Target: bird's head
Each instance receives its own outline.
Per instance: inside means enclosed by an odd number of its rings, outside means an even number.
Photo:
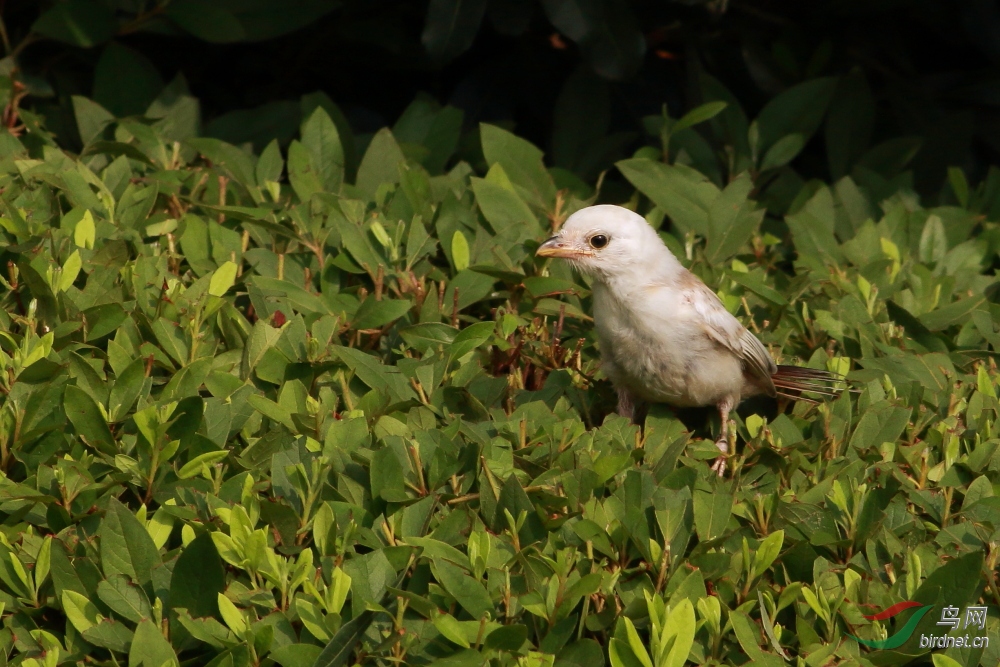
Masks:
[[[542,257],[556,257],[566,259],[577,269],[596,278],[611,278],[628,274],[647,275],[676,270],[680,265],[651,226],[638,214],[622,207],[611,205],[598,205],[582,209],[569,217],[558,233],[541,244],[536,254]]]

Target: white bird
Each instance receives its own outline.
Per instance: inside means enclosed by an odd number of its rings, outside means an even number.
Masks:
[[[723,422],[716,445],[722,453],[711,468],[723,476],[728,449],[729,413],[746,397],[762,394],[803,398],[786,392],[810,392],[822,395],[835,395],[834,386],[842,377],[823,371],[776,364],[763,344],[725,309],[718,296],[674,257],[655,231],[640,215],[619,206],[601,205],[584,208],[570,216],[557,234],[540,245],[537,256],[563,258],[592,279],[593,315],[604,371],[618,393],[618,414],[636,420],[641,403],[664,403],[678,407],[716,406]]]

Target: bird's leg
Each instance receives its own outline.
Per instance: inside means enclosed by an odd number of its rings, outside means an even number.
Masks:
[[[617,414],[634,421],[636,409],[636,402],[633,396],[629,393],[627,389],[621,388],[616,388],[618,400]]]
[[[644,401],[635,401],[633,408],[633,422],[641,427],[644,427],[644,423],[649,411],[649,404]]]
[[[711,469],[716,472],[721,477],[724,475],[728,450],[729,422],[729,413],[735,405],[733,399],[725,399],[717,405],[721,419],[721,427],[719,437],[715,443],[721,454],[714,463]]]

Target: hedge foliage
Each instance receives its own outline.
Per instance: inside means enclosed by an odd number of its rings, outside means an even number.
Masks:
[[[681,414],[655,407],[642,429],[614,415],[592,334],[588,285],[563,265],[535,260],[532,250],[572,212],[599,199],[601,186],[544,164],[541,150],[500,127],[485,124],[463,135],[461,111],[418,98],[391,129],[355,138],[337,107],[321,94],[303,98],[300,135],[284,150],[274,141],[260,153],[197,135],[197,102],[179,85],[167,87],[142,115],[118,118],[88,98],[72,98],[83,151],[67,154],[38,115],[23,111],[23,134],[0,133],[2,257],[0,412],[0,642],[8,661],[31,667],[63,664],[330,667],[352,664],[674,667],[697,665],[900,665],[921,654],[919,633],[938,633],[939,607],[989,604],[988,634],[998,637],[1000,534],[996,260],[1000,242],[1000,170],[974,185],[953,169],[938,206],[924,206],[909,186],[912,142],[896,140],[870,148],[835,134],[836,182],[803,181],[791,164],[813,134],[850,127],[852,78],[809,80],[775,97],[752,122],[722,85],[707,75],[700,82],[706,102],[683,118],[647,117],[647,145],[616,168],[637,190],[625,204],[644,213],[672,248],[772,350],[776,358],[849,373],[857,391],[817,405],[764,402],[744,407],[737,419],[739,446],[724,480],[708,473],[716,451],[707,413]],[[868,651],[849,636],[878,640],[899,630],[912,612],[881,622],[864,618],[905,599],[935,606],[909,641],[891,650]],[[997,665],[1000,640],[985,649],[948,649],[934,665]],[[453,158],[462,140],[482,151],[473,165]]]

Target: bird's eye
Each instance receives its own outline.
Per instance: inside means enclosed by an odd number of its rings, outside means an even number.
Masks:
[[[589,243],[593,248],[598,249],[604,248],[608,244],[609,240],[607,236],[602,234],[598,234],[593,236],[589,239]]]

